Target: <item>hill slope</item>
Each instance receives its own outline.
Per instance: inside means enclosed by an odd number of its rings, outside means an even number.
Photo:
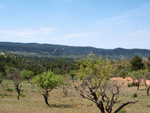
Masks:
[[[18,43],[4,42],[0,42],[0,51],[4,51],[8,53],[10,53],[27,56],[37,56],[54,57],[65,57],[78,58],[82,58],[88,55],[91,56],[96,55],[100,55],[104,57],[104,58],[108,57],[109,59],[113,59],[117,60],[122,59],[130,59],[134,57],[136,55],[140,55],[138,56],[148,58],[146,57],[150,56],[150,50],[144,49],[125,49],[121,48],[111,49],[104,49],[89,47],[79,47],[69,46],[59,45],[47,44],[29,43]]]

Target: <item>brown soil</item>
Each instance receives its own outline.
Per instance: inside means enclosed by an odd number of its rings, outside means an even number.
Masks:
[[[110,79],[116,82],[120,85],[124,85],[122,84],[127,85],[128,83],[132,83],[133,80],[129,77],[124,78],[120,77],[114,77]],[[147,85],[150,85],[150,80],[146,80]],[[142,80],[141,85],[144,85],[144,80]]]

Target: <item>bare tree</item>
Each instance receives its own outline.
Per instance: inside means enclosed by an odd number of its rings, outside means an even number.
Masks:
[[[95,103],[101,112],[102,113],[112,113],[112,110],[115,103],[117,102],[118,96],[120,92],[120,87],[116,85],[110,85],[111,81],[109,79],[113,70],[115,66],[115,64],[113,64],[109,61],[108,60],[104,61],[101,57],[96,59],[92,59],[88,57],[86,58],[88,59],[81,60],[80,63],[81,63],[80,68],[77,73],[79,80],[75,82],[75,88],[78,93],[79,91],[80,96],[89,100]],[[132,101],[124,103],[117,108],[113,113],[117,113],[119,111],[124,107],[129,104],[133,104],[137,102],[138,101]],[[104,100],[105,102],[107,104],[104,104]]]
[[[75,88],[78,93],[79,91],[80,96],[91,101],[95,103],[99,109],[100,109],[101,113],[112,113],[113,107],[117,101],[119,97],[120,91],[120,86],[114,85],[116,84],[112,85],[111,83],[111,86],[108,82],[103,85],[101,83],[101,87],[100,84],[96,87],[92,87],[88,84],[86,83],[90,81],[84,80],[84,81],[76,82]],[[129,104],[133,104],[139,101],[128,101],[130,102],[126,102],[119,106],[113,113],[116,113],[120,111],[121,109]],[[105,103],[107,104],[104,104]]]
[[[147,96],[149,96],[150,85],[147,84],[146,80],[150,80],[150,72],[145,72],[144,75],[144,81],[145,83]]]
[[[12,80],[13,80],[14,84],[14,86],[18,94],[17,93],[17,98],[19,101],[20,97],[19,99],[21,92],[21,85],[22,87],[21,80],[21,75],[20,77],[21,73],[21,72],[17,70],[16,70],[12,73],[7,75],[8,78]]]

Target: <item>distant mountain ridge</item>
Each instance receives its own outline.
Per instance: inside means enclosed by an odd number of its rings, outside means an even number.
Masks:
[[[35,56],[52,57],[63,57],[78,58],[82,58],[87,56],[100,55],[105,58],[107,57],[108,58],[114,60],[126,59],[130,59],[137,55],[138,55],[141,57],[148,58],[149,55],[150,57],[150,50],[146,49],[126,49],[122,48],[110,49],[105,49],[90,47],[81,47],[69,46],[61,45],[47,44],[29,43],[20,43],[4,42],[0,42],[0,50],[1,52],[4,51],[8,53],[11,53],[19,55],[30,56]]]

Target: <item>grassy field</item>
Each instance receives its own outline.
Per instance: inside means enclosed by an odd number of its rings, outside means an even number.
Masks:
[[[23,95],[26,97],[21,97],[20,100],[17,100],[16,95],[17,97],[17,93],[16,93],[12,82],[8,80],[5,80],[4,83],[9,83],[9,87],[13,89],[13,92],[7,92],[3,90],[2,89],[0,85],[0,113],[100,113],[99,109],[95,106],[95,104],[88,100],[84,99],[79,96],[78,95],[73,88],[70,88],[69,90],[69,94],[66,98],[64,95],[61,88],[56,89],[51,92],[50,91],[49,102],[50,106],[48,106],[44,103],[44,99],[40,92],[38,88],[36,87],[33,89],[31,85],[28,82],[24,81],[23,80],[22,85]],[[136,87],[132,87],[128,88],[127,86],[122,86],[122,93],[121,93],[117,103],[114,107],[114,109],[116,108],[124,102],[129,101],[133,101],[138,100],[139,102],[135,104],[131,104],[125,107],[124,110],[126,110],[126,113],[150,113],[150,95],[148,98],[144,89],[146,87],[140,87],[140,91],[139,89],[138,91]],[[137,98],[131,96],[135,93],[139,94]]]

